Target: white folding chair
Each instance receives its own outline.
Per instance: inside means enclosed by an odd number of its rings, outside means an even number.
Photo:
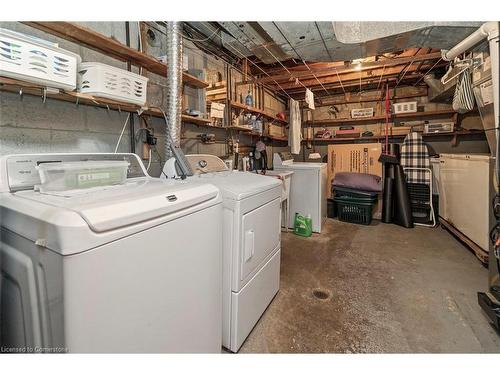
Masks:
[[[428,198],[428,202],[424,202],[429,205],[430,209],[430,220],[431,224],[414,222],[414,225],[418,225],[428,227],[436,227],[436,222],[435,211],[434,211],[432,195],[433,191],[433,177],[431,168],[408,167],[404,167],[405,174],[408,171],[421,171],[429,173],[430,178],[429,185],[425,184],[412,184],[415,185],[420,185],[428,187],[429,193]],[[411,191],[409,191],[410,201],[416,197],[412,197]]]

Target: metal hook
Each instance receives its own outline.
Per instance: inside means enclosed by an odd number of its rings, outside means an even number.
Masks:
[[[119,105],[118,106],[118,111],[120,115],[121,113],[121,109]]]
[[[110,108],[108,104],[106,104],[107,111],[109,112],[110,110]]]
[[[47,102],[46,101],[47,88],[43,88],[42,90],[43,94],[42,99],[43,97],[43,103]]]
[[[75,103],[78,108],[79,104],[79,98],[77,95],[76,99],[76,103]]]
[[[22,86],[19,90],[20,99],[23,100],[23,89]]]

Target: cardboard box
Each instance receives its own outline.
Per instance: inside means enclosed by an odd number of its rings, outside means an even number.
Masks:
[[[382,177],[382,163],[378,162],[380,156],[382,151],[382,144],[378,143],[367,143],[365,144],[338,144],[328,145],[328,196],[331,197],[331,185],[335,175],[338,172],[347,172],[368,173]]]
[[[267,134],[271,135],[269,136],[274,136],[281,137],[285,135],[284,132],[284,126],[277,125],[273,124],[266,124],[267,126]]]
[[[266,90],[264,92],[264,109],[270,113],[274,115],[280,112],[284,112],[286,111],[286,107],[285,103],[281,100],[276,98]]]
[[[364,144],[338,144],[328,145],[328,198],[332,196],[331,184],[337,172],[347,172],[368,173],[382,177],[383,170],[382,165],[378,160],[382,152],[382,144],[378,143],[368,143]],[[382,201],[382,194],[379,194],[379,198],[373,210],[373,218],[377,219],[381,219]]]

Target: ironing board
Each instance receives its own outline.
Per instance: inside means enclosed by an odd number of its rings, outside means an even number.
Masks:
[[[412,213],[415,225],[430,226],[432,227],[436,225],[436,221],[432,199],[432,172],[428,150],[427,146],[419,133],[411,132],[405,138],[401,150],[401,165],[404,169],[412,208]],[[418,222],[422,217],[428,220],[425,222]]]
[[[423,184],[430,185],[431,181],[431,165],[427,146],[419,133],[411,132],[405,138],[401,150],[401,166],[406,169],[405,172],[408,183]]]

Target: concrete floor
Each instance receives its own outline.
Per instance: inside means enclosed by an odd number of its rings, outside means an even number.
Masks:
[[[487,321],[476,301],[476,292],[487,289],[487,271],[470,252],[444,229],[419,227],[411,229],[375,222],[370,226],[355,225],[328,219],[323,234],[302,238],[290,233],[283,233],[282,241],[281,289],[242,347],[239,353],[310,353],[314,352],[345,353],[453,353],[500,352],[500,338]],[[330,295],[325,301],[312,296],[315,289],[326,290]]]

